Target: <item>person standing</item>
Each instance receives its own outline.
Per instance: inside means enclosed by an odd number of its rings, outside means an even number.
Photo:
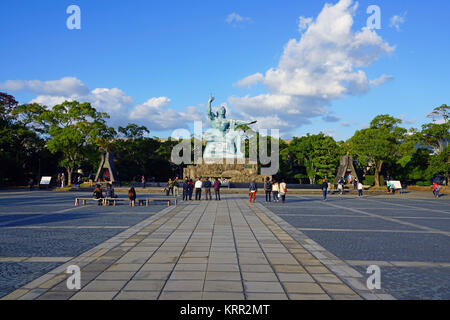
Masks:
[[[61,178],[61,188],[64,188],[65,186],[65,175],[66,174],[62,173]]]
[[[203,182],[202,184],[201,178],[197,178],[199,179],[195,182],[195,200],[199,200],[200,202],[201,198],[201,194],[202,186]]]
[[[192,201],[193,190],[194,188],[194,184],[192,180],[193,179],[189,179],[188,183],[189,187],[188,192],[189,200]]]
[[[167,184],[168,192],[168,196],[170,193],[173,197],[174,187],[173,182],[171,178],[169,178],[168,185]]]
[[[179,179],[180,178],[176,177],[173,182],[173,185],[175,197],[178,197],[179,193]]]
[[[215,181],[213,187],[215,191],[215,196],[216,200],[221,200],[220,195],[220,190],[221,184],[218,178],[215,178]]]
[[[253,203],[255,203],[256,198],[257,186],[255,180],[254,180],[250,183],[249,188],[249,197],[250,195],[249,202],[251,203],[253,198]]]
[[[321,186],[323,194],[323,200],[325,201],[327,200],[327,196],[328,184],[326,179],[323,179],[323,182]]]
[[[146,187],[146,181],[144,173],[141,177],[141,182],[144,190]]]
[[[363,184],[360,182],[358,182],[358,196],[361,197],[363,196]]]
[[[186,177],[182,185],[183,191],[183,201],[187,201],[188,200],[188,196],[190,187],[188,182],[188,178]]]
[[[272,184],[269,177],[266,177],[266,180],[264,184],[264,188],[265,192],[266,202],[271,202]]]
[[[287,187],[285,182],[283,181],[285,180],[281,180],[280,186],[279,189],[280,189],[279,191],[282,201],[282,203],[285,203],[285,200],[287,192]]]
[[[274,179],[272,183],[272,187],[273,199],[275,203],[279,202],[279,196],[278,198],[279,190],[279,183],[275,180]]]
[[[58,173],[56,181],[56,185],[59,189],[61,180],[61,175],[62,174]]]
[[[34,179],[32,178],[30,178],[28,183],[29,187],[29,191],[32,191],[34,184]]]
[[[205,199],[208,200],[208,196],[209,196],[209,200],[212,200],[211,191],[212,184],[208,177],[206,180],[203,185],[203,187],[205,190]]]

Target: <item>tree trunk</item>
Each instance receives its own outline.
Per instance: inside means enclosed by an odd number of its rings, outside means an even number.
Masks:
[[[72,182],[72,177],[73,169],[69,168],[66,168],[68,175],[67,186],[69,186]]]
[[[384,161],[380,160],[376,162],[375,169],[375,177],[374,175],[375,182],[375,186],[379,187],[380,185],[379,176],[380,178],[380,173],[382,168],[383,162]]]

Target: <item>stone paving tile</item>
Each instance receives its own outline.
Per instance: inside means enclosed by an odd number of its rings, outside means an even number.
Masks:
[[[288,293],[296,293],[309,294],[307,293],[316,294],[325,294],[325,292],[318,284],[314,283],[294,282],[283,282],[283,284],[285,288]]]
[[[70,298],[70,300],[112,300],[113,298],[117,293],[118,292],[79,292]]]
[[[114,300],[156,300],[160,293],[160,291],[146,291],[142,292],[128,291],[120,291],[117,296],[114,297]]]
[[[133,275],[136,273],[132,271],[124,271],[122,272],[118,271],[116,272],[104,272],[97,276],[99,277],[95,278],[98,280],[128,280],[133,277]]]
[[[164,285],[165,281],[161,280],[130,280],[123,289],[123,291],[158,291],[162,289]]]
[[[330,296],[329,296],[325,294],[299,294],[293,293],[288,295],[291,300],[331,300]]]
[[[158,300],[201,300],[202,298],[202,293],[201,291],[195,292],[181,292],[183,291],[175,292],[163,291],[160,296]]]
[[[316,281],[309,275],[305,273],[277,273],[278,278],[283,282],[299,282],[312,283]]]
[[[141,270],[134,275],[133,280],[167,280],[169,277],[171,273],[170,271],[149,271]]]
[[[205,281],[204,286],[204,291],[219,292],[243,292],[243,288],[242,283],[241,281],[219,281],[212,280],[208,281]]]
[[[200,271],[175,271],[171,274],[170,279],[171,280],[204,280],[206,276],[206,272]]]
[[[247,292],[247,299],[250,300],[288,300],[288,296],[286,294],[282,293],[259,293]]]
[[[171,292],[171,291],[192,292],[202,292],[204,281],[202,280],[169,280],[166,284],[164,288],[164,291]]]
[[[206,281],[215,280],[234,281],[240,281],[241,279],[241,274],[238,272],[222,272],[208,271],[206,274]]]
[[[73,290],[71,291],[60,292],[58,291],[49,291],[41,295],[36,299],[38,300],[67,300],[75,294],[77,293],[73,291]]]
[[[107,292],[118,291],[125,285],[127,281],[123,280],[94,280],[87,285],[81,290],[84,292]]]
[[[246,292],[263,293],[284,293],[284,289],[282,287],[279,282],[261,282],[249,281],[245,281],[244,284],[245,290]]]
[[[203,292],[202,296],[202,300],[245,300],[244,294],[243,293],[235,292]]]
[[[243,280],[252,282],[255,281],[267,282],[271,282],[273,281],[278,282],[278,279],[275,273],[271,272],[272,273],[249,272],[243,272],[242,275]]]
[[[343,284],[337,284],[327,283],[323,283],[322,286],[329,294],[352,294],[356,293],[347,286]]]

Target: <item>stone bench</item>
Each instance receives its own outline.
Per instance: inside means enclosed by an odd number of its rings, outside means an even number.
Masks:
[[[146,206],[148,207],[150,202],[160,201],[164,201],[168,203],[168,207],[169,206],[171,205],[171,201],[175,201],[174,202],[175,207],[177,204],[177,198],[146,198]]]

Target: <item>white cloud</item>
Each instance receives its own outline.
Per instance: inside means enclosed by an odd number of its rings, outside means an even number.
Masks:
[[[392,76],[383,74],[383,75],[375,79],[371,80],[370,79],[370,84],[378,87],[379,86],[385,83],[394,79],[394,77]]]
[[[28,81],[7,81],[0,86],[1,89],[11,91],[26,91],[38,94],[36,98],[32,99],[31,103],[38,103],[50,107],[52,107],[65,101],[71,101],[76,100],[82,102],[90,102],[93,107],[102,112],[106,112],[110,115],[109,124],[114,126],[125,125],[131,122],[135,122],[141,125],[146,125],[151,130],[167,130],[181,128],[185,128],[189,122],[202,119],[202,114],[197,107],[187,107],[185,111],[178,111],[173,109],[167,108],[171,101],[168,97],[159,97],[151,98],[143,104],[134,106],[133,98],[129,96],[123,91],[117,88],[97,88],[91,91],[83,82],[75,78],[64,78],[59,80],[45,82],[36,80]]]
[[[313,20],[313,18],[309,17],[308,18],[301,16],[299,18],[299,32],[301,33],[308,28],[311,24]]]
[[[264,80],[264,76],[260,73],[256,73],[238,81],[235,85],[239,86],[240,87],[248,87]]]
[[[237,83],[245,85],[261,82],[267,86],[268,93],[252,97],[248,96],[242,97],[231,96],[228,101],[243,114],[251,115],[252,119],[270,114],[279,119],[278,123],[285,124],[283,129],[292,129],[309,122],[310,118],[327,115],[329,106],[333,100],[343,98],[348,95],[360,95],[369,92],[372,85],[378,85],[391,79],[391,76],[384,75],[376,79],[369,79],[362,68],[367,67],[383,56],[392,53],[395,49],[382,39],[376,32],[365,27],[358,31],[352,31],[354,13],[357,7],[353,0],[340,0],[336,5],[326,4],[316,19],[299,19],[299,28],[308,25],[307,29],[302,35],[300,39],[292,39],[287,42],[277,67],[267,70],[262,77],[257,73],[241,80]]]
[[[251,22],[251,18],[247,17],[242,17],[240,14],[233,12],[226,17],[225,21],[226,23],[235,25],[239,23],[247,22]]]
[[[405,23],[406,19],[406,14],[407,14],[406,12],[400,15],[394,15],[390,20],[390,24],[389,26],[394,28],[398,31],[400,31],[400,25],[404,23]]]
[[[89,88],[83,83],[78,79],[74,77],[66,77],[59,80],[50,81],[30,80],[26,81],[20,80],[9,80],[1,84],[0,85],[0,90],[5,90],[13,92],[22,91],[26,91],[39,94],[46,95],[57,96],[80,95],[84,95],[89,93]]]

